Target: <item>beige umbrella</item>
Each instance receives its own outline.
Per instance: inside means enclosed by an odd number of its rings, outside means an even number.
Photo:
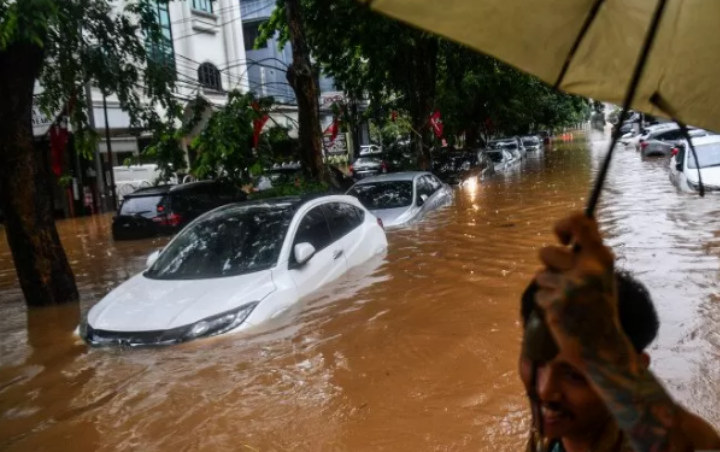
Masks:
[[[655,0],[366,0],[374,10],[459,42],[504,61],[564,91],[622,105],[646,36],[659,2]],[[720,131],[720,83],[715,82],[720,74],[720,0],[667,0],[631,107],[655,115],[675,117],[685,123]],[[658,96],[665,101],[665,112],[657,106]]]
[[[623,105],[620,122],[625,119],[629,108],[674,118],[685,134],[698,168],[697,156],[684,124],[720,130],[720,84],[715,83],[720,70],[720,0],[363,0],[371,7],[388,15],[459,42],[502,60],[541,79],[559,89],[576,94]],[[552,358],[558,350],[537,307],[529,316],[523,343],[524,352],[533,362],[532,382],[529,394],[533,409],[535,449],[542,450],[542,414],[535,391],[538,364]],[[589,217],[593,215],[615,146],[620,134],[617,127],[585,211]]]

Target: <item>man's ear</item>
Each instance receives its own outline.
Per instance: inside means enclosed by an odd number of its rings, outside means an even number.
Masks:
[[[650,363],[650,357],[648,353],[644,352],[643,352],[638,355],[638,361],[640,365],[643,369],[647,369],[649,367]]]

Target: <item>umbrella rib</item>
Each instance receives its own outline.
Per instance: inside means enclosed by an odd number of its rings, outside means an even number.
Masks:
[[[564,63],[560,73],[553,87],[558,90],[569,68],[571,62],[580,45],[597,15],[601,6],[604,2],[604,0],[596,0],[589,12],[578,35],[575,40],[573,45]]]

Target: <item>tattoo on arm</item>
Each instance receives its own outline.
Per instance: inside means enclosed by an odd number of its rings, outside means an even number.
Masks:
[[[678,408],[662,386],[650,371],[646,369],[635,372],[628,368],[608,362],[595,353],[586,351],[588,366],[588,374],[622,430],[626,432],[635,450],[639,452],[660,452],[693,450],[688,448],[688,444],[678,427]]]

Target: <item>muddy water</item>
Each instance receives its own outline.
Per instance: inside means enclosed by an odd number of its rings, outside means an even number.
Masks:
[[[26,315],[6,244],[0,241],[0,447],[4,450],[418,450],[518,450],[527,428],[527,410],[515,370],[519,342],[518,297],[536,266],[536,248],[552,241],[549,225],[569,211],[581,209],[605,143],[599,135],[559,147],[507,174],[457,190],[454,204],[413,227],[389,233],[390,250],[384,260],[364,266],[301,304],[296,311],[253,334],[219,337],[170,348],[146,350],[88,349],[68,334],[80,312],[72,307]],[[678,194],[667,180],[666,161],[641,162],[635,151],[619,149],[599,216],[623,267],[631,270],[650,287],[662,318],[661,338],[652,345],[654,368],[678,399],[720,426],[720,294],[718,290],[720,245],[720,198]],[[60,231],[82,291],[82,313],[119,282],[142,269],[146,254],[164,243],[162,239],[114,244],[108,235],[109,216],[60,222]]]

